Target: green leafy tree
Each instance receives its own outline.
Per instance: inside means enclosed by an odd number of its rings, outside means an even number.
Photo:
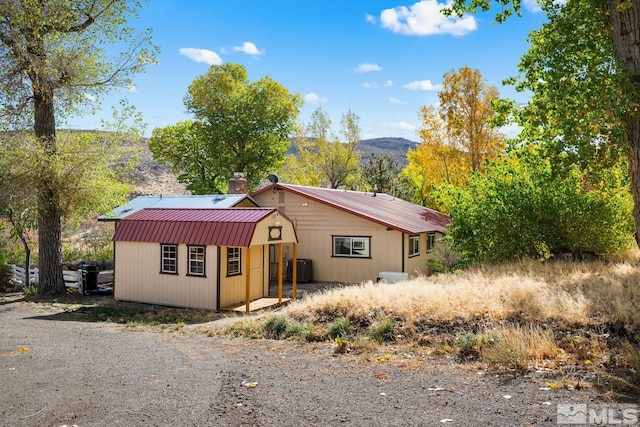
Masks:
[[[444,186],[437,189],[440,202],[445,206],[451,217],[449,230],[455,249],[469,262],[497,262],[527,258],[545,259],[555,254],[569,252],[592,253],[611,253],[628,247],[633,243],[632,202],[622,164],[613,166],[606,172],[607,178],[594,185],[590,180],[589,174],[576,165],[560,173],[556,173],[549,158],[541,154],[541,149],[532,146],[513,150],[508,157],[490,162],[483,173],[473,172],[466,188]]]
[[[9,221],[11,237],[21,241],[25,254],[25,265],[29,265],[32,249],[32,243],[29,238],[30,232],[37,230],[37,184],[43,171],[47,171],[47,176],[55,180],[58,200],[58,208],[66,224],[76,224],[91,214],[108,212],[115,206],[125,203],[132,187],[123,180],[134,164],[127,159],[135,158],[134,153],[121,147],[121,138],[135,139],[130,133],[125,136],[115,132],[85,132],[59,131],[56,138],[57,148],[55,157],[42,155],[42,148],[32,133],[28,132],[5,133],[0,140],[0,217]]]
[[[234,172],[243,172],[250,188],[255,188],[268,173],[282,166],[289,141],[302,101],[299,94],[292,94],[283,86],[267,76],[255,82],[249,81],[246,70],[242,65],[229,63],[222,65],[213,65],[205,75],[197,77],[189,87],[184,102],[188,112],[194,115],[194,119],[154,130],[148,146],[158,162],[171,164],[180,182],[187,184],[187,188],[197,194],[226,193],[228,181]]]
[[[289,155],[283,174],[285,180],[292,183],[319,187],[340,188],[355,188],[359,186],[360,176],[360,153],[357,149],[360,139],[359,116],[349,110],[341,118],[339,135],[335,134],[331,127],[331,118],[319,107],[312,115],[306,131],[298,130],[293,142],[297,155]]]
[[[99,99],[110,88],[131,86],[131,77],[153,61],[155,49],[150,43],[149,32],[140,35],[126,25],[127,19],[136,18],[140,3],[136,1],[82,0],[70,2],[66,0],[36,1],[0,0],[0,89],[2,124],[9,129],[32,129],[40,160],[37,164],[41,166],[36,184],[37,194],[40,282],[37,293],[65,293],[65,289],[61,268],[61,220],[65,209],[60,192],[61,183],[56,162],[61,156],[56,130],[56,121],[90,108],[89,98]],[[108,55],[109,47],[115,44],[123,46],[122,53],[114,57]]]
[[[379,192],[389,194],[406,200],[410,200],[410,184],[406,178],[400,176],[403,166],[393,155],[378,155],[372,152],[362,168],[362,179],[366,186],[366,190],[371,191],[375,189]]]
[[[533,90],[535,98],[519,116],[528,128],[523,136],[535,141],[542,132],[555,142],[556,150],[571,161],[616,162],[617,152],[627,152],[630,182],[634,203],[633,215],[635,224],[636,243],[640,243],[640,39],[640,0],[571,0],[562,6],[550,0],[546,0],[540,3],[548,15],[548,22],[530,36],[531,48],[521,61],[519,88]],[[494,2],[490,0],[457,0],[451,5],[450,12],[460,14],[468,11],[489,10]],[[496,1],[502,8],[496,18],[499,23],[511,15],[519,13],[521,1]]]

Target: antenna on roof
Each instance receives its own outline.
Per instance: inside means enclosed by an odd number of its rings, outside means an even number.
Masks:
[[[276,185],[279,181],[279,177],[277,175],[273,174],[269,174],[268,177],[269,181],[274,185],[272,185],[272,189],[273,193],[277,193],[277,189]]]

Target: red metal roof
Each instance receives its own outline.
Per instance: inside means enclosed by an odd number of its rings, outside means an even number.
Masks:
[[[154,242],[172,244],[205,245],[240,247],[249,247],[257,223],[276,210],[272,208],[243,208],[221,209],[162,209],[146,208],[130,215],[121,220],[115,232],[113,241]]]
[[[278,183],[276,187],[281,190],[288,191],[372,221],[393,229],[409,234],[413,234],[436,231],[445,232],[451,219],[445,214],[383,193],[374,194],[370,192],[363,192],[302,186]],[[257,191],[253,194],[259,194],[265,191],[271,191],[274,186],[268,186]]]

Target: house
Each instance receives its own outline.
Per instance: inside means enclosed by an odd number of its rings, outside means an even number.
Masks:
[[[155,208],[141,209],[120,219],[113,238],[115,246],[115,280],[114,299],[163,305],[216,310],[241,305],[249,311],[251,302],[269,296],[269,247],[281,247],[285,242],[296,249],[297,239],[292,221],[274,208],[221,208],[211,209]],[[278,300],[282,300],[281,281]],[[278,268],[282,273],[283,267],[280,262]]]
[[[447,215],[385,194],[310,187],[285,184],[277,182],[255,192],[250,195],[260,206],[276,208],[293,221],[300,242],[297,248],[298,263],[305,259],[310,260],[313,280],[359,283],[368,280],[376,280],[381,272],[393,272],[406,273],[410,277],[428,273],[425,263],[438,238],[446,231],[449,220]],[[286,259],[292,258],[293,248],[285,244],[284,251]]]

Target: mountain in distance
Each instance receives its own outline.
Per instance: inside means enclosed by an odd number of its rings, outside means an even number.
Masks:
[[[361,153],[362,162],[366,162],[370,156],[370,154],[375,154],[380,156],[391,155],[403,165],[407,165],[407,152],[409,148],[414,149],[418,143],[401,137],[382,137],[380,138],[376,138],[361,140],[358,146]]]
[[[405,165],[407,164],[407,152],[409,148],[414,149],[418,143],[401,137],[380,137],[382,138],[361,139],[357,147],[361,154],[361,165],[366,164],[371,154],[375,154],[379,156],[385,156],[390,155],[394,157],[400,164]],[[286,153],[296,155],[297,151],[292,144],[290,149]]]

